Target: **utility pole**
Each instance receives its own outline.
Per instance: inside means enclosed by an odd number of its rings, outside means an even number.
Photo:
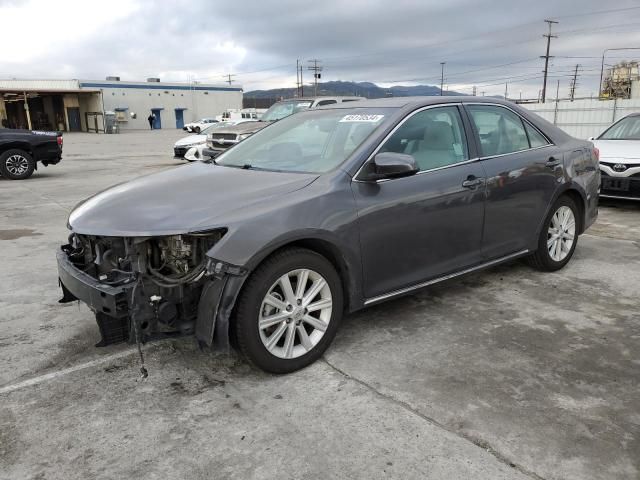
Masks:
[[[543,82],[542,97],[542,103],[545,103],[546,97],[546,91],[548,72],[548,68],[549,58],[553,58],[550,55],[550,44],[552,38],[557,38],[557,35],[552,35],[552,25],[559,23],[556,21],[546,19],[545,21],[548,25],[549,30],[548,33],[543,35],[547,40],[546,50],[546,54],[540,57],[545,59],[544,76]]]
[[[508,82],[505,82],[505,90],[504,99],[507,100],[508,96]]]
[[[296,96],[299,97],[300,95],[300,90],[299,73],[300,69],[299,68],[299,59],[297,59],[296,62]]]
[[[475,85],[473,87],[473,96],[476,96],[477,92],[477,89]]]
[[[440,62],[441,68],[441,79],[440,92],[440,96],[443,96],[444,78],[444,64],[445,66],[446,62]]]
[[[577,82],[578,70],[580,65],[576,64],[573,77],[570,86],[570,98],[572,102],[574,101],[576,88],[577,86]]]
[[[233,74],[230,74],[230,73],[225,75],[222,77],[227,79],[226,82],[230,84],[228,85],[231,85],[233,80],[231,79],[237,75]]]
[[[303,66],[301,63],[299,67],[300,79],[300,96],[303,97],[304,97],[304,91],[303,72]]]
[[[308,70],[313,71],[314,79],[314,96],[317,96],[317,88],[318,80],[321,79],[321,73],[319,73],[323,70],[323,66],[317,64],[321,61],[316,59],[308,60],[310,61],[308,62],[313,64],[308,67]]]

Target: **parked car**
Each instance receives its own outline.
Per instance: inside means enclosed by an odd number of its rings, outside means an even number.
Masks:
[[[594,145],[600,150],[600,169],[602,177],[600,192],[600,197],[623,199],[640,200],[640,113],[634,113],[623,118],[612,125],[593,141]]]
[[[200,133],[204,129],[211,125],[212,123],[216,123],[219,121],[214,118],[203,118],[201,119],[184,125],[183,130],[196,133]]]
[[[305,97],[278,102],[273,105],[264,113],[259,121],[246,123],[226,129],[221,129],[208,136],[207,143],[207,147],[203,149],[204,156],[214,158],[230,147],[238,143],[271,123],[303,110],[329,105],[362,100],[362,97],[313,97],[307,98]]]
[[[54,165],[60,162],[62,157],[63,138],[61,132],[49,131],[24,130],[0,128],[0,175],[5,178],[13,180],[21,180],[29,178],[37,168],[39,161],[43,166]]]
[[[179,139],[174,145],[174,159],[184,159],[192,161],[191,157],[187,158],[189,150],[198,146],[204,146],[206,144],[207,134],[212,132],[216,129],[229,126],[235,124],[235,122],[216,122],[206,127],[198,133],[195,133]]]
[[[292,372],[318,359],[333,340],[343,315],[454,277],[525,256],[537,270],[554,271],[564,267],[573,255],[579,237],[596,219],[600,177],[595,150],[590,142],[578,140],[517,105],[495,99],[467,97],[385,98],[301,112],[278,121],[219,156],[214,163],[198,163],[140,178],[99,193],[75,208],[69,216],[70,240],[56,254],[64,301],[82,300],[94,310],[105,342],[170,331],[193,332],[202,345],[236,345],[256,366],[271,372]]]

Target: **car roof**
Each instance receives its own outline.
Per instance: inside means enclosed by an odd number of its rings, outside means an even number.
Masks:
[[[460,96],[417,96],[413,97],[391,97],[375,99],[363,99],[355,104],[353,103],[331,105],[320,107],[324,109],[339,108],[352,108],[387,107],[389,108],[418,107],[447,103],[488,103],[512,106],[513,102],[503,100],[498,98],[488,97]]]
[[[350,96],[344,96],[336,95],[338,96],[333,96],[299,97],[290,98],[281,100],[276,103],[279,103],[297,101],[314,101],[318,100],[337,99],[351,99],[366,100],[366,97]]]

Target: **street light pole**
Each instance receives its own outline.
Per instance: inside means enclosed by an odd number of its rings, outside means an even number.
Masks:
[[[440,96],[443,96],[444,77],[444,66],[446,62],[440,62],[441,66],[441,79],[440,92]]]

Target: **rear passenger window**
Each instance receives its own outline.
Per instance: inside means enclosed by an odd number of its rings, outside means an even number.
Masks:
[[[381,147],[380,152],[391,152],[408,154],[414,157],[420,171],[428,170],[458,163],[468,159],[468,153],[464,131],[457,107],[448,106],[427,109],[415,114],[402,124],[390,138]]]
[[[333,104],[335,104],[338,102],[335,100],[322,100],[317,103],[317,106],[321,106]]]
[[[531,148],[535,148],[547,145],[549,144],[549,141],[540,133],[533,127],[526,122],[524,122],[525,127],[529,140]]]
[[[520,117],[511,111],[503,107],[483,105],[468,105],[467,108],[478,133],[480,141],[483,156],[492,156],[511,153],[525,150],[530,148],[529,141],[522,121]]]

